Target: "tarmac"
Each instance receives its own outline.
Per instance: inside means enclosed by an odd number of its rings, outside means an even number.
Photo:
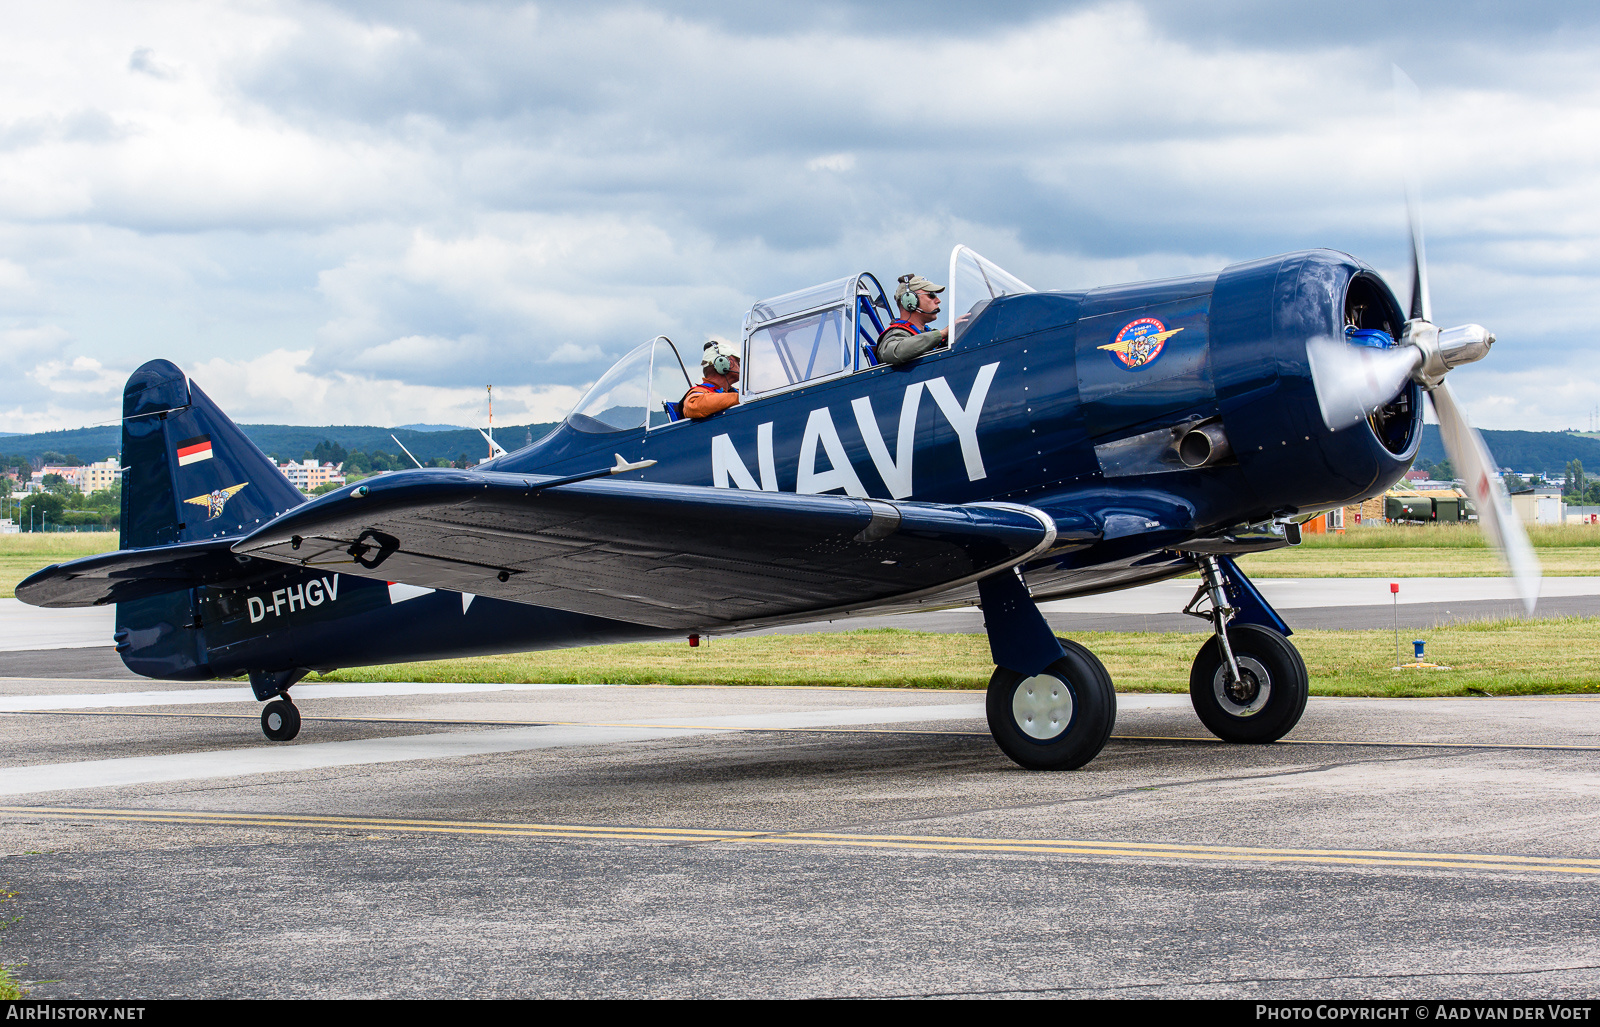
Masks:
[[[0,885],[17,896],[1,907],[0,955],[38,998],[283,997],[744,997],[1593,998],[1600,984],[1600,696],[1404,700],[1314,699],[1290,738],[1269,746],[1224,745],[1206,734],[1184,696],[1121,694],[1113,741],[1082,771],[1032,774],[1011,764],[988,739],[981,693],[922,690],[372,683],[297,686],[305,726],[294,743],[266,742],[247,687],[134,679],[103,643],[72,646],[106,625],[42,615],[25,627],[0,607],[0,643],[36,643],[0,655]],[[1169,595],[1122,593],[1047,612],[1050,618],[1158,617],[1187,586],[1168,582]],[[1504,600],[1449,578],[1446,597],[1402,581],[1402,611],[1453,616]],[[1267,594],[1293,624],[1320,601],[1357,585],[1303,581]],[[1600,578],[1544,601],[1594,606]],[[99,658],[100,677],[72,670]]]

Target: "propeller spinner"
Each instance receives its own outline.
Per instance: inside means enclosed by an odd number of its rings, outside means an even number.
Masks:
[[[1308,342],[1308,357],[1323,420],[1331,431],[1351,427],[1392,401],[1410,380],[1426,389],[1439,422],[1444,448],[1476,505],[1481,529],[1507,565],[1528,614],[1534,611],[1542,573],[1525,531],[1510,504],[1481,435],[1470,424],[1444,380],[1449,369],[1484,358],[1496,339],[1485,327],[1471,324],[1441,330],[1433,323],[1414,163],[1403,154],[1412,272],[1412,294],[1409,317],[1398,343],[1357,337],[1378,333],[1352,332],[1342,339],[1322,337]],[[1394,67],[1396,110],[1403,131],[1416,122],[1418,96],[1415,84],[1398,67]]]

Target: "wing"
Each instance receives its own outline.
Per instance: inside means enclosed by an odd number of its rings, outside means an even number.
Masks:
[[[546,487],[549,476],[418,469],[392,473],[325,497],[285,514],[235,545],[235,551],[290,563],[334,567],[353,574],[470,593],[659,627],[707,630],[800,613],[840,612],[953,587],[1019,563],[1051,547],[1057,532],[1049,516],[1033,508],[1003,504],[959,506],[685,486],[610,479]]]

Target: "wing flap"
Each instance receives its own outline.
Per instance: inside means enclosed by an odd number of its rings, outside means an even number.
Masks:
[[[1056,535],[1051,518],[1031,508],[1001,504],[962,506],[708,488],[611,479],[540,488],[545,476],[428,470],[395,473],[366,481],[366,495],[344,489],[286,514],[234,545],[235,551],[274,560],[464,592],[660,627],[705,629],[801,613],[858,608],[967,581],[1015,564],[1049,547]]]

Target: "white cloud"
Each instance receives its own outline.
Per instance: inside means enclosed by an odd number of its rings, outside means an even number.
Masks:
[[[816,157],[806,161],[806,170],[817,171],[847,172],[854,169],[856,162],[855,155],[850,153],[836,153]]]
[[[351,424],[453,423],[470,425],[487,423],[484,388],[457,388],[412,384],[380,376],[343,373],[316,375],[306,371],[310,350],[278,350],[247,360],[212,359],[188,369],[190,376],[236,423]],[[497,419],[503,423],[542,423],[561,419],[581,396],[581,389],[569,386],[536,387],[496,383],[495,399]]]
[[[30,358],[60,365],[22,378],[6,426],[84,416],[74,374],[96,382],[152,355],[265,379],[238,385],[261,419],[348,420],[341,403],[406,422],[460,416],[397,412],[410,404],[454,409],[492,376],[543,410],[637,343],[663,332],[692,347],[710,332],[733,335],[750,301],[862,269],[942,275],[950,245],[964,241],[1043,289],[1215,270],[1232,261],[1313,245],[1340,247],[1392,270],[1403,263],[1402,218],[1384,46],[1298,21],[1289,44],[1233,8],[1198,35],[1183,5],[1114,3],[930,18],[915,60],[893,65],[874,10],[777,18],[744,9],[432,4],[351,7],[285,0],[236,5],[81,3],[11,11],[0,49],[0,327],[48,323],[61,333]],[[1600,57],[1571,9],[1556,19],[1519,15],[1514,28],[1460,14],[1412,70],[1425,89],[1417,145],[1440,318],[1485,322],[1503,341],[1483,367],[1557,376],[1573,353],[1590,354],[1600,233]],[[1497,424],[1562,418],[1593,403],[1558,389],[1534,403],[1505,388],[1483,398]]]

